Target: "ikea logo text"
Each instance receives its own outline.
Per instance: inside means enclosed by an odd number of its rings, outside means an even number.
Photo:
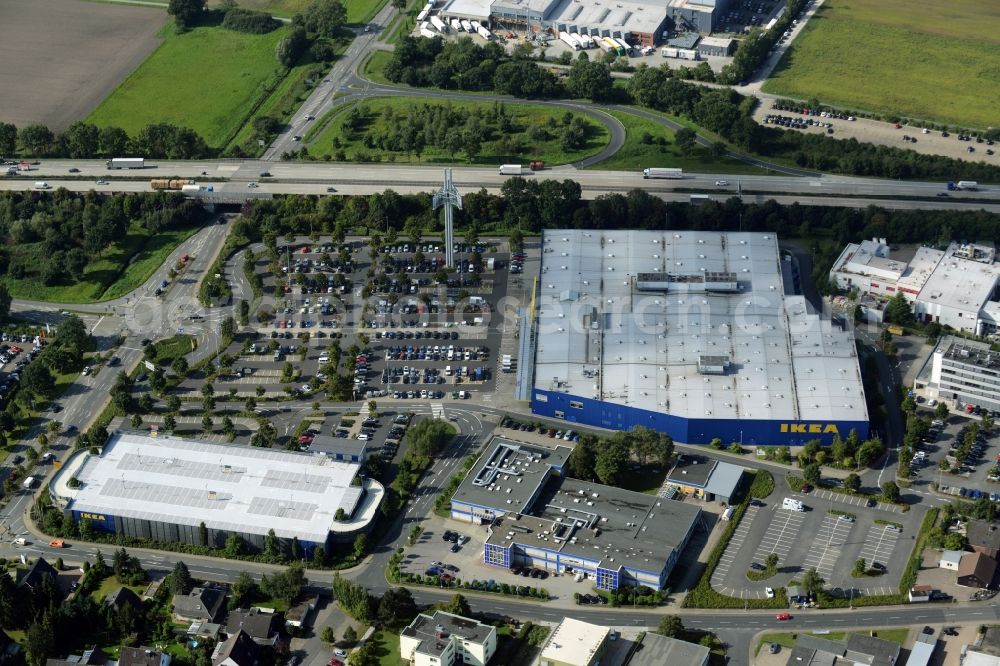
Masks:
[[[840,434],[837,425],[833,424],[809,423],[782,423],[780,426],[780,433],[827,434]]]
[[[80,512],[80,517],[83,519],[104,522],[106,521],[106,517],[103,515],[84,512]]]

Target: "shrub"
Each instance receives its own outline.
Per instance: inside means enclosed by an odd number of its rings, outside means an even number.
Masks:
[[[265,34],[273,31],[281,25],[279,21],[264,12],[236,7],[227,11],[222,23],[222,27],[239,32],[254,34]]]

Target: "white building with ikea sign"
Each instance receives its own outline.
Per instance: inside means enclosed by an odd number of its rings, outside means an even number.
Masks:
[[[51,480],[49,490],[54,503],[76,522],[87,521],[91,529],[149,540],[223,548],[230,534],[236,534],[253,550],[260,550],[271,528],[288,553],[295,539],[308,558],[317,545],[329,550],[336,542],[349,542],[372,527],[385,491],[377,481],[359,476],[360,463],[339,461],[325,455],[211,444],[163,436],[154,437],[132,432],[115,432],[99,456],[84,450],[75,453]],[[335,519],[342,508],[342,520]]]
[[[714,439],[751,445],[803,445],[813,439],[826,444],[855,430],[862,439],[869,435],[869,418],[853,334],[815,311],[800,292],[801,279],[790,255],[783,257],[775,234],[753,232],[588,230],[545,230],[532,342],[535,346],[531,406],[535,415],[622,431],[642,425],[668,434],[677,442],[706,445]]]

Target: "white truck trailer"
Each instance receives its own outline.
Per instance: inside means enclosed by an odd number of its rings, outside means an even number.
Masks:
[[[683,170],[680,168],[647,168],[642,171],[644,179],[683,179]]]
[[[484,26],[480,25],[477,29],[477,33],[485,40],[489,41],[492,37],[492,32]]]
[[[450,26],[455,32],[459,32],[463,31],[462,25],[460,20],[456,18],[452,18],[450,21]]]
[[[470,33],[474,31],[470,21],[466,20],[460,20],[460,24],[465,31]]]
[[[614,38],[615,42],[624,49],[626,55],[632,56],[633,52],[632,46],[627,43],[624,39],[618,38]]]
[[[105,166],[109,169],[140,169],[145,167],[144,158],[114,158],[107,161]]]
[[[499,175],[522,175],[523,171],[523,167],[519,164],[507,164],[499,166]]]
[[[430,22],[440,33],[446,34],[450,31],[446,23],[437,16],[432,16],[430,18]]]
[[[432,39],[439,35],[432,30],[427,27],[420,27],[420,35],[425,38]]]
[[[559,39],[568,45],[575,50],[580,50],[581,46],[579,42],[569,33],[560,30],[559,35]]]

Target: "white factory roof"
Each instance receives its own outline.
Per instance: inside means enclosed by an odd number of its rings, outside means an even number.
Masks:
[[[541,652],[541,661],[552,660],[557,662],[574,666],[586,666],[591,663],[595,654],[610,631],[609,627],[591,624],[574,618],[566,617],[556,628]]]
[[[943,251],[928,247],[922,245],[916,252],[903,275],[897,282],[897,288],[908,291],[912,296],[919,293],[945,254]]]
[[[551,230],[545,232],[540,291],[535,387],[689,418],[800,419],[867,419],[867,414],[852,336],[810,312],[803,297],[784,295],[776,237],[772,234],[681,231],[605,231]],[[702,276],[718,272],[719,285],[730,279],[738,285],[737,292],[705,291],[700,284]],[[709,365],[707,357],[722,357],[729,363],[723,374],[702,373],[699,365]],[[648,285],[663,277],[662,289],[641,291],[636,287],[638,273]]]
[[[70,461],[60,476],[72,475],[82,483],[78,489],[68,489],[58,476],[59,494],[69,498],[68,509],[80,511],[195,526],[204,521],[208,528],[264,535],[272,528],[279,537],[325,542],[330,531],[335,529],[334,516],[338,508],[352,515],[362,496],[362,487],[351,485],[359,470],[359,464],[335,461],[326,456],[257,448],[228,446],[132,433],[117,433],[111,439],[100,456],[86,455]],[[369,481],[370,495],[381,497],[381,486]]]
[[[454,16],[467,17],[478,20],[487,20],[490,15],[491,0],[448,0],[439,11],[440,14],[447,16]]]
[[[901,277],[907,266],[906,262],[898,259],[889,257],[890,247],[884,243],[874,240],[865,240],[858,244],[852,243],[847,246],[836,264],[836,271],[868,276],[876,276],[895,280]]]
[[[933,303],[977,314],[990,298],[1000,275],[1000,264],[977,261],[957,256],[962,246],[957,243],[952,243],[920,291],[919,299],[926,303]]]

